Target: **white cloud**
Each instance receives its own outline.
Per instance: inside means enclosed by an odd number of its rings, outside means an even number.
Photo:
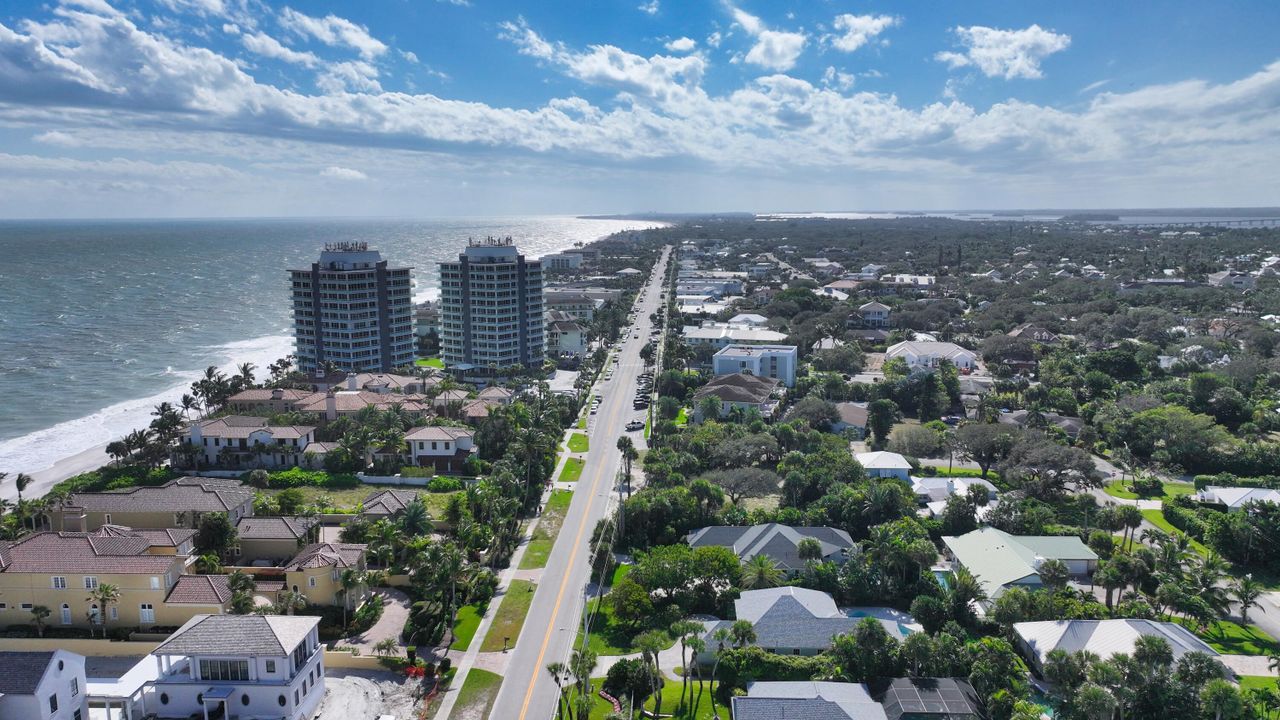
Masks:
[[[900,24],[900,18],[888,15],[863,15],[841,14],[834,17],[833,26],[839,33],[824,37],[832,47],[844,52],[854,52],[862,47],[889,28]]]
[[[697,44],[695,40],[687,37],[681,37],[665,43],[665,47],[668,51],[677,52],[689,52],[696,48]]]
[[[785,71],[794,67],[807,41],[807,36],[802,32],[795,32],[771,30],[756,16],[730,5],[729,8],[736,22],[749,35],[755,38],[756,42],[744,57],[745,61],[774,71]]]
[[[40,198],[52,214],[90,174],[84,167],[104,167],[91,177],[104,187],[118,166],[120,182],[163,184],[142,175],[180,172],[183,186],[224,188],[216,197],[267,209],[315,186],[301,184],[260,196],[277,169],[292,161],[291,176],[322,185],[319,168],[379,168],[377,188],[391,184],[380,158],[394,157],[405,169],[395,182],[410,187],[413,166],[445,162],[458,179],[497,165],[518,174],[531,166],[525,190],[550,198],[567,176],[591,177],[591,198],[642,188],[641,202],[689,207],[702,186],[724,188],[724,200],[749,199],[743,177],[759,178],[759,187],[806,204],[857,188],[875,188],[869,202],[930,207],[1133,204],[1264,204],[1280,160],[1280,61],[1232,82],[1185,81],[1124,92],[1102,92],[1066,110],[1012,99],[981,108],[955,100],[908,106],[890,92],[843,91],[838,68],[815,84],[778,73],[710,93],[701,84],[708,60],[697,55],[644,57],[610,45],[578,49],[544,39],[520,21],[502,30],[521,50],[576,81],[614,89],[623,102],[593,103],[572,93],[520,108],[444,96],[379,91],[377,69],[367,62],[316,68],[332,83],[318,92],[277,86],[244,72],[234,60],[189,39],[138,26],[129,16],[62,7],[14,30],[0,23],[0,124],[8,137],[36,137],[41,151],[73,153],[77,147],[110,147],[122,162],[108,166],[82,166],[71,162],[0,159],[0,213],[20,213],[24,203]],[[228,169],[172,168],[162,160],[186,145],[232,156],[263,181],[250,186],[227,179]],[[254,155],[264,146],[277,166],[258,172]],[[166,202],[158,213],[188,206]]]
[[[378,70],[370,64],[362,61],[351,61],[330,64],[317,76],[316,86],[328,94],[337,94],[346,92],[365,93],[381,93],[382,89],[378,79]]]
[[[363,172],[349,168],[337,166],[330,166],[320,171],[319,175],[323,177],[328,178],[349,181],[366,181],[370,178]]]
[[[232,23],[223,23],[222,28],[223,32],[232,35],[236,35],[240,34],[241,30],[236,24]]]
[[[346,46],[354,49],[366,60],[371,60],[385,53],[388,49],[387,45],[373,37],[365,27],[331,14],[323,18],[318,18],[306,15],[286,6],[280,16],[282,26],[301,36],[309,36],[329,46]]]
[[[1087,94],[1104,86],[1110,83],[1111,79],[1108,78],[1096,81],[1085,86],[1078,91],[1079,94]]]
[[[665,102],[686,98],[697,91],[706,67],[705,61],[697,55],[679,56],[656,55],[646,58],[610,45],[594,45],[582,52],[572,51],[560,43],[552,44],[531,29],[522,17],[513,22],[503,22],[501,37],[515,43],[522,54],[551,62],[561,67],[572,77],[591,84],[610,87],[633,96]]]
[[[705,43],[709,46],[715,48],[719,47],[723,39],[720,32],[716,31],[707,36]]]
[[[946,63],[952,68],[974,66],[988,77],[1019,78],[1034,79],[1042,77],[1040,64],[1043,59],[1068,47],[1071,40],[1069,35],[1056,33],[1034,25],[1021,30],[1003,30],[981,26],[957,27],[953,29],[965,49],[961,52],[942,51],[936,54],[935,59]]]
[[[411,51],[407,51],[401,50],[399,52],[402,58],[411,63],[415,64],[419,63],[419,59],[417,55]]]
[[[63,131],[53,130],[38,134],[31,139],[39,143],[64,147],[77,147],[82,145],[81,138]]]
[[[656,15],[660,9],[660,0],[648,0],[642,3],[636,8],[640,11],[649,15]]]
[[[312,53],[303,51],[297,51],[284,45],[274,38],[260,32],[255,32],[242,35],[241,39],[245,48],[254,53],[262,56],[312,68],[320,64],[320,59]]]
[[[855,85],[856,79],[855,75],[838,70],[833,66],[828,66],[824,72],[823,77],[823,84],[829,87],[835,87],[843,91],[848,91]]]
[[[193,13],[202,16],[225,16],[229,13],[223,0],[156,0],[173,12]]]

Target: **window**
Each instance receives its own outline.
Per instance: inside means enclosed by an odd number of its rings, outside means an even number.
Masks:
[[[81,710],[78,708],[74,710],[72,716],[72,720],[82,720]]]
[[[276,667],[275,660],[267,659],[265,662],[266,673],[276,673]]]
[[[98,588],[98,579],[94,576],[86,576],[83,578],[84,588],[87,590],[92,590]]]
[[[248,706],[250,703],[250,698],[247,693],[243,693],[241,697],[241,702],[243,706]]]
[[[110,619],[113,621],[118,620],[118,606],[111,606],[109,610]]]
[[[63,603],[60,609],[60,619],[62,624],[67,625],[71,624],[72,620],[71,615],[70,605]]]
[[[279,706],[283,707],[287,704],[287,700],[285,695],[282,694],[278,696],[278,702]]]
[[[169,697],[167,694],[162,692],[160,696],[160,701],[162,705],[167,705],[169,702]]]
[[[297,705],[300,701],[300,697],[299,692],[296,688],[294,691],[294,701]]]
[[[316,578],[314,577],[309,577],[308,580],[308,585],[313,588],[316,587]]]
[[[51,587],[54,589],[66,589],[66,578],[61,576],[53,576],[51,579]]]
[[[79,692],[78,683],[78,678],[72,677],[70,687],[71,691],[70,694],[73,698],[77,696]]]
[[[140,623],[155,623],[155,614],[153,604],[147,603],[140,604],[140,614],[139,612]]]
[[[165,573],[164,578],[164,584],[166,588],[170,587],[172,583],[171,578],[171,573]]]
[[[0,603],[0,610],[6,610],[7,608],[7,603],[1,602]]]
[[[107,524],[111,524],[112,522],[110,513],[106,513],[104,516],[104,523]]]
[[[49,703],[50,713],[56,713],[58,710],[58,705],[57,694],[49,695]]]
[[[33,603],[22,603],[20,608],[24,611],[33,611]]]
[[[160,578],[157,576],[150,576],[150,588],[153,590],[160,590]]]
[[[249,679],[248,660],[207,660],[203,659],[199,661],[201,679],[212,681],[245,681]]]

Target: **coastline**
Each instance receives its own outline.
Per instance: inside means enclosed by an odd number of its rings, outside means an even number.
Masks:
[[[232,373],[240,363],[251,362],[257,366],[261,379],[270,363],[292,352],[293,336],[273,335],[231,342],[209,348],[199,367],[180,374],[184,382],[146,397],[126,399],[82,417],[37,430],[15,438],[0,441],[0,470],[13,476],[20,472],[28,473],[34,480],[24,493],[24,497],[41,497],[57,483],[75,475],[95,470],[111,461],[105,451],[106,445],[132,431],[149,425],[152,407],[164,401],[176,403],[207,364],[215,364],[225,373]],[[413,303],[438,299],[440,288],[422,283],[414,294]],[[580,242],[590,245],[609,237],[611,233],[588,240],[566,238],[564,244],[540,254],[562,252]],[[16,490],[11,482],[0,483],[0,498],[17,499]]]

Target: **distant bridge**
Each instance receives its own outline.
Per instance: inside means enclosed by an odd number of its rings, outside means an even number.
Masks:
[[[1254,218],[1234,220],[1222,219],[1178,222],[1141,222],[1117,223],[1126,227],[1171,228],[1194,228],[1210,226],[1219,227],[1280,227],[1280,218]],[[1105,224],[1118,224],[1116,223],[1101,223]]]

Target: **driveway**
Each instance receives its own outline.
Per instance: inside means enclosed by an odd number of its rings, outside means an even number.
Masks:
[[[382,615],[374,625],[363,633],[347,637],[338,641],[338,645],[359,647],[362,655],[374,655],[373,647],[380,641],[389,637],[400,643],[400,633],[409,614],[410,601],[407,595],[401,591],[393,588],[378,588],[373,592],[374,598],[383,600],[384,607]]]

